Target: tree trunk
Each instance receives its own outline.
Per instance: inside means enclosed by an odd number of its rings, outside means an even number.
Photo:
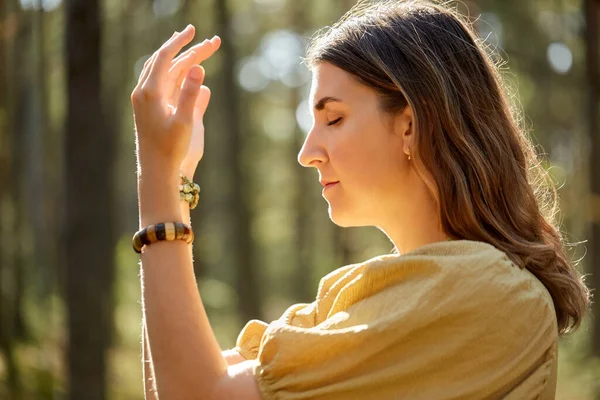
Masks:
[[[65,163],[66,195],[65,231],[66,295],[68,318],[68,345],[69,399],[99,400],[106,398],[106,351],[110,343],[111,322],[108,309],[112,304],[112,285],[115,242],[113,212],[113,189],[112,180],[115,136],[105,117],[101,101],[101,28],[100,5],[98,0],[67,0],[66,5],[66,34],[68,95]]]
[[[236,56],[234,47],[231,20],[228,10],[228,2],[224,0],[216,0],[216,22],[222,38],[221,52],[222,62],[222,70],[220,74],[222,93],[226,93],[225,107],[228,111],[224,116],[222,123],[224,129],[222,134],[227,136],[221,153],[231,172],[228,208],[232,212],[229,226],[231,242],[226,246],[233,250],[233,260],[237,272],[235,287],[238,294],[238,307],[240,315],[244,321],[261,316],[260,298],[254,258],[254,244],[252,240],[250,225],[251,219],[248,181],[245,171],[244,158],[242,154],[243,146],[243,137],[240,119],[239,89],[236,83],[235,67],[236,63]]]
[[[589,135],[590,151],[589,166],[591,207],[589,214],[593,216],[590,229],[589,254],[586,261],[591,273],[590,280],[591,286],[597,293],[600,289],[600,213],[598,207],[600,203],[600,159],[598,155],[600,151],[600,116],[598,110],[600,95],[600,3],[596,0],[585,0],[585,11],[587,23],[586,39],[587,49],[587,63],[589,83]],[[592,328],[592,352],[600,358],[600,305],[597,300],[593,306],[593,312],[594,318],[591,318]]]
[[[10,232],[14,225],[12,218],[8,218],[9,208],[14,206],[11,177],[13,160],[12,151],[12,141],[14,137],[14,119],[12,118],[16,93],[13,77],[13,63],[9,63],[15,47],[15,37],[4,34],[0,39],[0,94],[0,112],[10,117],[0,119],[0,353],[5,364],[6,389],[11,397],[17,398],[18,378],[19,373],[13,351],[13,312],[11,291],[6,289],[14,285],[13,275],[14,267],[12,254],[13,250],[9,244],[9,235],[5,236],[5,232]],[[1,3],[0,10],[0,21],[8,21],[10,16],[16,19],[16,3],[13,8]]]
[[[45,22],[42,0],[36,0],[32,12],[32,56],[30,60],[32,67],[30,79],[35,88],[33,98],[35,114],[35,120],[32,131],[27,135],[27,164],[26,195],[30,217],[32,246],[32,275],[36,289],[38,301],[42,302],[50,296],[54,286],[53,266],[50,249],[56,244],[55,237],[50,230],[52,225],[48,225],[48,211],[46,202],[40,202],[50,188],[46,184],[47,170],[45,152],[49,129],[47,113],[46,66],[45,58],[46,36],[44,30]]]
[[[29,336],[24,321],[24,287],[27,273],[31,264],[32,253],[28,245],[32,240],[31,235],[31,217],[28,210],[30,206],[27,183],[29,166],[28,161],[30,139],[37,128],[36,121],[37,116],[36,91],[35,85],[31,80],[33,73],[33,66],[29,60],[29,56],[34,52],[32,36],[32,18],[33,12],[29,11],[20,12],[12,63],[14,61],[13,72],[17,91],[14,98],[16,106],[11,117],[14,121],[12,145],[12,179],[11,190],[13,198],[14,224],[12,231],[15,235],[13,252],[14,262],[14,301],[13,305],[14,333],[16,338],[24,339]]]
[[[17,343],[27,338],[28,334],[24,321],[24,288],[26,261],[27,225],[26,211],[27,207],[24,196],[26,159],[25,140],[29,125],[32,108],[32,86],[29,81],[29,64],[23,65],[31,48],[31,13],[21,11],[18,2],[12,0],[2,11],[7,13],[2,21],[13,21],[13,30],[5,30],[13,36],[3,36],[2,47],[6,58],[2,65],[6,69],[4,85],[7,96],[2,96],[3,104],[8,116],[2,144],[4,172],[2,179],[0,205],[2,232],[7,235],[0,241],[3,250],[0,261],[2,278],[6,278],[8,282],[2,284],[0,288],[10,288],[1,294],[0,325],[0,343],[6,362],[8,390],[11,396],[16,399],[21,398],[23,386],[20,377],[20,369],[13,350]]]
[[[3,281],[9,274],[11,270],[10,251],[3,233],[9,230],[8,222],[4,214],[11,197],[8,190],[10,183],[11,172],[10,168],[12,160],[11,153],[11,141],[9,136],[12,131],[11,126],[12,121],[8,118],[2,118],[0,122],[0,353],[5,363],[6,371],[6,385],[10,395],[14,396],[18,373],[16,369],[12,344],[12,332],[10,320],[11,310],[9,295],[5,290],[9,285]],[[10,105],[8,100],[14,93],[9,75],[12,71],[8,66],[8,62],[11,46],[14,40],[13,36],[3,35],[0,39],[0,93],[4,94],[0,99],[0,112],[5,115],[10,115]],[[0,10],[0,21],[7,21],[9,13],[5,5],[1,3]],[[6,280],[12,284],[10,279]]]

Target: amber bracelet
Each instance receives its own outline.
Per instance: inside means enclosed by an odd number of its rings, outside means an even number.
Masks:
[[[135,233],[133,237],[133,248],[138,254],[142,252],[143,247],[159,241],[163,241],[184,240],[187,244],[191,244],[194,239],[194,234],[192,228],[188,225],[181,222],[169,222],[165,223],[160,223],[153,225],[151,225]]]

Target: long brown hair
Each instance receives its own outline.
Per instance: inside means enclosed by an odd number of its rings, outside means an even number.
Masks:
[[[547,288],[553,299],[560,333],[565,333],[578,327],[589,304],[589,292],[577,270],[567,256],[561,234],[554,221],[557,205],[556,190],[525,131],[518,125],[517,112],[509,103],[498,68],[469,23],[451,8],[422,0],[409,0],[360,4],[332,27],[318,34],[309,47],[306,60],[311,67],[323,62],[328,62],[346,71],[361,83],[378,92],[382,110],[395,114],[410,104],[415,119],[414,166],[425,181],[439,206],[442,230],[451,238],[474,240],[490,243],[507,254],[515,264],[532,272]]]

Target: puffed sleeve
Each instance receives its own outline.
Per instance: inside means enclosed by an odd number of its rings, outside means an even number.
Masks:
[[[247,323],[238,336],[236,342],[234,349],[236,351],[243,357],[248,360],[255,359],[257,358],[259,347],[264,333],[268,326],[265,322],[258,320],[252,320]]]
[[[269,325],[261,320],[251,320],[245,326],[237,337],[235,350],[245,358],[249,360],[257,358],[261,342],[266,331]],[[316,301],[310,304],[301,303],[290,306],[282,315],[279,319],[282,323],[296,326],[305,327],[314,326],[316,305]]]
[[[281,319],[261,328],[260,342],[255,346],[257,363],[254,371],[263,400],[337,399],[425,399],[542,398],[556,365],[556,323],[552,300],[543,286],[527,271],[505,265],[491,266],[483,273],[467,275],[459,273],[422,281],[396,284],[332,315],[326,320],[314,326],[305,327],[292,325]]]

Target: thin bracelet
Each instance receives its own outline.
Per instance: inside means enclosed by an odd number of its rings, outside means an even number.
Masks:
[[[167,222],[150,225],[134,234],[133,239],[133,248],[136,253],[140,254],[144,246],[160,241],[184,240],[187,244],[191,244],[194,239],[194,234],[192,228],[188,225],[181,222]]]

